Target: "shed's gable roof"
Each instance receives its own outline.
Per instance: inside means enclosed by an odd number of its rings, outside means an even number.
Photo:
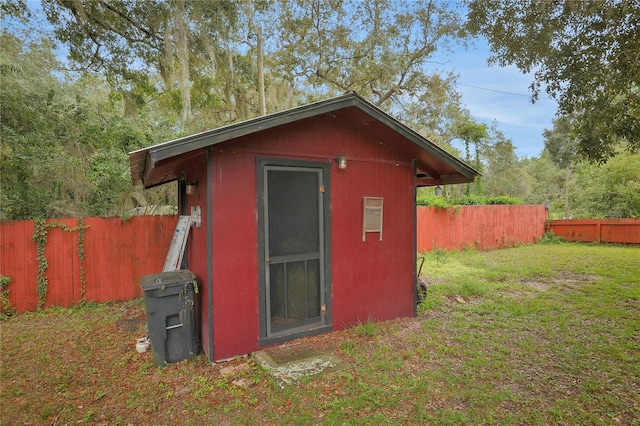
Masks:
[[[281,126],[301,120],[329,114],[347,119],[353,124],[367,130],[378,138],[401,139],[411,142],[409,155],[415,159],[417,163],[419,184],[429,185],[472,182],[479,173],[473,168],[403,124],[355,93],[349,93],[344,95],[214,129],[144,148],[130,153],[130,164],[133,183],[150,187],[177,179],[178,175],[173,167],[169,173],[166,167],[161,171],[157,164],[171,162],[172,158],[177,161],[186,154],[238,138]]]

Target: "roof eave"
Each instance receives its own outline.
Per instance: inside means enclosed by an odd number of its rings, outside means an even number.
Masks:
[[[344,95],[256,118],[195,134],[131,152],[130,159],[133,183],[148,186],[148,178],[156,164],[161,161],[196,150],[241,137],[308,118],[354,106],[363,112],[391,129],[430,154],[449,164],[468,180],[473,181],[479,172],[454,156],[395,119],[388,114],[355,93],[349,93]],[[150,187],[160,183],[153,183]]]
[[[381,109],[366,101],[360,103],[360,109],[372,116],[407,139],[411,141],[425,151],[450,164],[466,177],[473,180],[480,173],[470,166],[445,150],[441,148],[426,138],[400,122]]]
[[[319,115],[341,109],[350,106],[356,105],[357,101],[354,95],[344,95],[326,101],[322,101],[252,119],[192,135],[147,148],[139,151],[148,150],[152,164],[165,159],[191,151],[203,148],[233,139]]]

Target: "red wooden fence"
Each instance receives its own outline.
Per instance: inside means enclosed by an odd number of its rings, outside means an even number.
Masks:
[[[578,219],[574,220],[558,220],[549,222],[548,227],[555,235],[567,240],[572,241],[592,242],[601,243],[615,243],[640,244],[640,219]]]
[[[48,292],[43,306],[72,306],[83,300],[101,302],[105,301],[128,300],[143,295],[138,284],[143,275],[160,272],[177,223],[177,216],[138,216],[125,221],[117,218],[85,218],[84,241],[79,245],[80,230],[71,231],[55,226],[48,231],[45,254],[48,265],[46,272]],[[418,251],[439,249],[462,249],[468,246],[483,250],[534,242],[543,234],[546,217],[545,206],[470,206],[458,208],[440,209],[430,207],[417,207],[418,233]],[[33,241],[34,221],[0,223],[0,275],[11,277],[12,281],[8,288],[10,304],[20,312],[37,310],[39,298],[37,289],[38,265],[37,244]],[[55,220],[73,230],[80,223],[75,219]],[[80,261],[80,248],[84,248],[84,262]]]
[[[48,293],[43,306],[72,306],[82,300],[102,302],[131,299],[142,295],[139,285],[139,277],[161,271],[177,220],[177,216],[138,216],[125,221],[117,218],[88,218],[84,220],[84,241],[79,241],[80,230],[65,230],[55,225],[48,230],[45,254],[48,265],[46,271]],[[437,249],[462,249],[470,247],[482,250],[499,248],[534,242],[545,232],[546,211],[543,205],[515,206],[470,206],[449,208],[417,207],[417,239],[418,251],[429,251]],[[0,276],[11,277],[12,281],[8,286],[10,304],[20,312],[35,310],[38,305],[39,297],[36,285],[38,274],[37,246],[33,239],[34,221],[0,223]],[[548,227],[557,235],[568,240],[640,244],[640,219],[603,219],[599,220],[565,220],[548,222]],[[69,229],[77,228],[80,222],[76,219],[62,219],[46,223],[61,223]],[[80,249],[84,249],[84,261],[81,262]]]
[[[547,215],[544,205],[491,205],[487,206],[469,206],[445,208],[427,207],[417,207],[417,247],[419,252],[439,249],[458,250],[466,248],[473,248],[481,250],[497,249],[522,244],[535,242],[544,232]]]
[[[84,241],[79,245],[78,237],[81,231],[67,231],[56,225],[48,230],[45,254],[48,265],[45,274],[48,280],[47,296],[43,306],[72,306],[84,299],[97,302],[133,299],[142,295],[139,285],[139,277],[161,271],[177,222],[177,216],[140,216],[124,221],[118,218],[88,218],[84,220]],[[38,271],[37,244],[33,241],[34,221],[0,222],[0,275],[11,277],[12,281],[8,286],[11,305],[19,312],[35,310],[38,306],[39,296],[36,286]],[[69,228],[75,228],[79,223],[77,219],[59,219],[48,223],[60,223]],[[84,248],[84,261],[80,262],[80,248]]]

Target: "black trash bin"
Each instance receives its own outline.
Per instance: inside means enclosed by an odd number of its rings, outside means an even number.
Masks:
[[[195,320],[195,294],[197,294],[197,282],[194,274],[187,270],[181,270],[148,275],[141,278],[140,285],[144,293],[146,315],[154,363],[158,366],[166,366],[166,364],[195,357],[198,353],[199,346]]]

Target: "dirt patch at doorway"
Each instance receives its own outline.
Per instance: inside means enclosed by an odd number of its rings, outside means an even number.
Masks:
[[[309,343],[297,342],[291,342],[255,352],[252,357],[266,369],[276,380],[280,386],[295,384],[303,377],[332,372],[340,370],[344,368],[345,362],[332,351],[318,349],[317,347]]]

